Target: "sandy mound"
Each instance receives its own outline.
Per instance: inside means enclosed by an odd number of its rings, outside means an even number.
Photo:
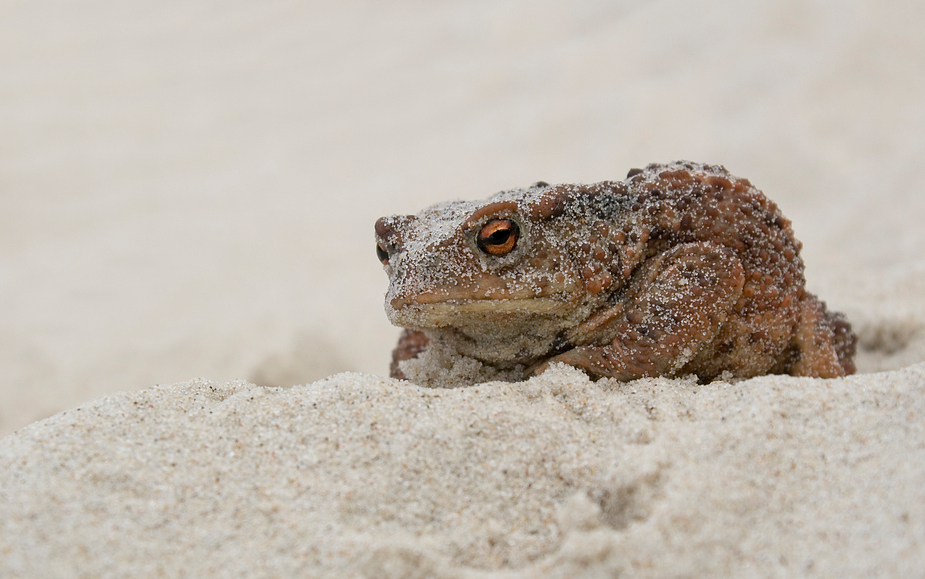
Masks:
[[[592,382],[566,366],[524,383],[493,383],[443,391],[361,374],[343,374],[292,389],[269,389],[238,382],[223,385],[199,381],[110,396],[27,427],[0,442],[0,574],[7,576],[190,576],[461,577],[734,576],[913,576],[925,565],[925,366],[830,381],[776,377],[700,386],[690,381],[656,379],[628,383]]]

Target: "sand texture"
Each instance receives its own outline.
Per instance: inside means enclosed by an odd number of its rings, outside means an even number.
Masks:
[[[759,4],[731,0],[392,2],[346,0],[307,2],[39,0],[4,4],[0,28],[0,577],[925,577],[925,34],[925,3],[918,0],[775,0]],[[780,206],[802,244],[808,290],[848,317],[859,335],[858,374],[837,381],[773,377],[699,385],[689,380],[596,381],[562,367],[528,381],[436,390],[384,378],[398,333],[382,311],[387,279],[375,254],[373,223],[383,215],[409,214],[448,199],[477,199],[535,182],[586,183],[623,178],[629,168],[680,159],[719,164],[750,181]]]
[[[362,374],[344,374],[287,390],[197,381],[135,393],[113,395],[30,426],[2,441],[0,470],[3,576],[115,577],[130,570],[133,576],[514,577],[643,577],[718,576],[913,577],[925,566],[925,364],[903,370],[830,381],[775,377],[703,386],[677,379],[590,383],[581,373],[562,365],[543,377],[519,384],[491,383],[460,389],[428,389]]]

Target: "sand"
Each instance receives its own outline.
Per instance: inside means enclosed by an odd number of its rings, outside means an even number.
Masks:
[[[593,383],[576,370],[561,365],[542,377],[516,384],[494,382],[460,389],[429,389],[363,374],[341,374],[309,385],[283,389],[199,381],[110,396],[34,424],[0,442],[3,575],[24,577],[113,576],[531,577],[802,576],[837,577],[913,577],[925,567],[925,363],[899,371],[829,381],[767,376],[733,384],[659,379]]]
[[[624,2],[365,3],[351,0],[268,5],[166,1],[130,7],[101,0],[72,5],[51,0],[8,5],[0,23],[0,367],[0,577],[248,576],[405,577],[925,576],[925,227],[925,38],[920,31],[925,5],[914,1],[830,3],[778,0],[755,7],[731,0]],[[386,280],[374,252],[372,224],[381,215],[413,212],[447,198],[473,199],[534,182],[591,182],[622,177],[630,167],[684,158],[721,165],[750,180],[780,205],[803,244],[809,289],[846,314],[859,333],[858,376],[829,381],[775,377],[700,386],[684,379],[594,383],[564,367],[531,381],[439,390],[383,378],[397,333],[381,309]]]

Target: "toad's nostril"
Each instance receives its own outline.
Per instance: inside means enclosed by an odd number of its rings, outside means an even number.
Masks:
[[[377,243],[376,249],[377,257],[384,265],[388,265],[389,261],[389,253],[383,245],[382,243]]]

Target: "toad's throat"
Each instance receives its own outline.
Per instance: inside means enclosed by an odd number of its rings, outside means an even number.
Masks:
[[[575,304],[555,298],[452,300],[422,304],[411,304],[390,312],[391,321],[397,325],[422,330],[431,340],[445,344],[454,351],[499,367],[535,363],[556,348],[564,329],[575,325]]]

